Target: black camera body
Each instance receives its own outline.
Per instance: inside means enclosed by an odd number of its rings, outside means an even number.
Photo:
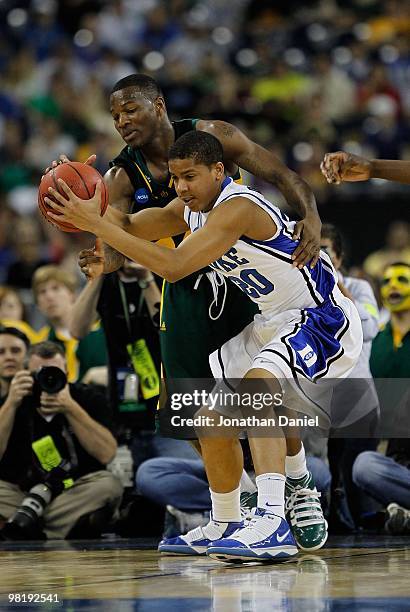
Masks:
[[[45,392],[49,394],[55,394],[62,390],[67,385],[67,377],[64,371],[57,367],[53,366],[42,367],[32,374],[34,381],[31,397],[39,405],[41,393]]]

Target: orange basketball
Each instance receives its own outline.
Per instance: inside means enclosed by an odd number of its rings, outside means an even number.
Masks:
[[[57,182],[59,178],[63,179],[73,192],[82,199],[88,199],[92,198],[95,192],[95,186],[98,181],[102,181],[101,216],[103,216],[108,205],[108,193],[104,182],[101,175],[96,169],[89,165],[78,162],[72,161],[60,164],[56,167],[51,169],[42,179],[39,186],[38,197],[38,205],[41,213],[45,218],[49,222],[65,232],[76,232],[81,231],[70,223],[64,222],[60,223],[47,215],[47,210],[59,215],[58,211],[52,209],[45,203],[44,198],[47,197],[53,199],[49,193],[47,188],[52,187],[65,197],[66,195]]]

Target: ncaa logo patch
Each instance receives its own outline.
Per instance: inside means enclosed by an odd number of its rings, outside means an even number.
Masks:
[[[137,203],[141,205],[148,203],[149,199],[149,194],[148,190],[144,188],[141,188],[136,190],[134,194],[134,198]]]
[[[311,346],[307,344],[302,350],[298,350],[297,353],[301,356],[305,363],[307,367],[311,367],[316,363],[317,359],[317,355],[313,350]]]

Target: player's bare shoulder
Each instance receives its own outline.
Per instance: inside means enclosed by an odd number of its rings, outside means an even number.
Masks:
[[[197,123],[197,129],[203,131],[207,132],[211,134],[220,140],[229,139],[234,137],[240,131],[235,126],[231,124],[224,121],[218,120],[199,120]]]
[[[128,212],[134,196],[134,189],[130,179],[125,169],[119,166],[114,166],[108,170],[104,176],[104,180],[108,188],[110,205],[125,212]]]

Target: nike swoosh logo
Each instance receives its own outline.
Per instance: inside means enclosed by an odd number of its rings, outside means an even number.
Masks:
[[[281,535],[277,534],[276,538],[278,542],[278,543],[282,543],[286,538],[288,535],[290,531],[289,529],[283,536],[279,536]]]

